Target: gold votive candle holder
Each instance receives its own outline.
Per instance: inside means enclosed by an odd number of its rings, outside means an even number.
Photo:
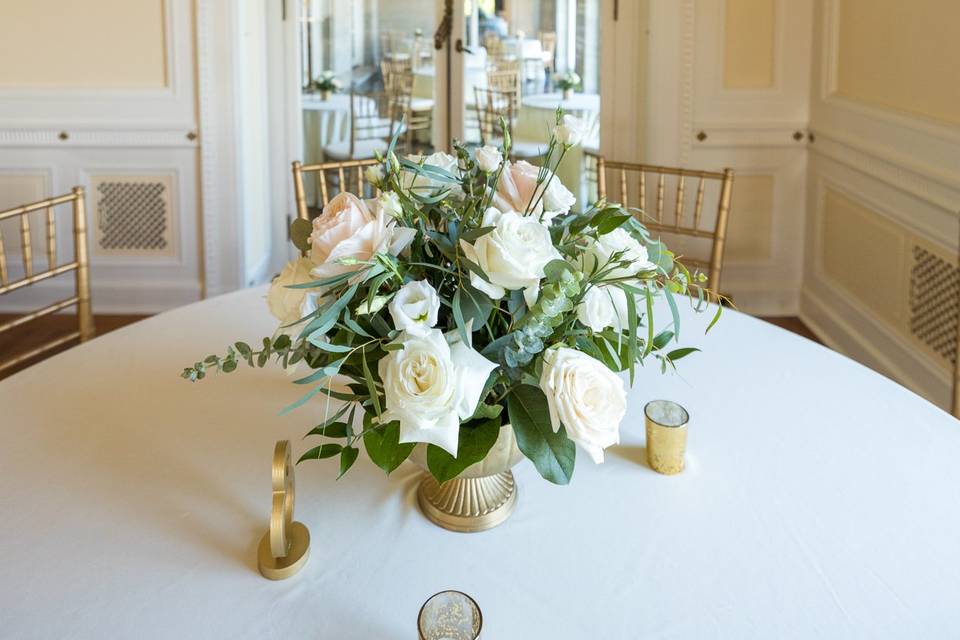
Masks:
[[[460,591],[450,590],[440,592],[430,597],[423,605],[418,616],[418,634],[420,640],[478,640],[482,627],[482,615],[479,607],[472,597]]]
[[[646,433],[646,453],[649,466],[659,473],[667,475],[678,474],[683,471],[687,436],[688,412],[679,404],[666,400],[653,400],[644,406]]]

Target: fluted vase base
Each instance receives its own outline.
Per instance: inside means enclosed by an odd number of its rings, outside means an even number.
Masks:
[[[490,529],[504,522],[514,510],[517,500],[517,489],[512,472],[507,470],[497,474],[471,478],[458,477],[441,485],[427,472],[418,489],[418,501],[421,509],[428,519],[440,527],[457,532],[476,532]]]

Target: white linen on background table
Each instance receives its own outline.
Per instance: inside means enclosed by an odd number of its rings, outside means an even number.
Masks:
[[[275,440],[290,438],[297,457],[313,443],[300,437],[323,418],[322,401],[281,418],[277,411],[305,391],[279,369],[247,370],[190,384],[177,377],[182,368],[240,338],[253,344],[275,329],[258,288],[216,298],[143,321],[80,346],[0,382],[0,638],[260,638],[413,639],[417,611],[427,596],[449,587],[474,595],[483,611],[485,639],[674,638],[952,638],[960,618],[960,504],[960,423],[898,385],[828,350],[747,316],[729,311],[706,339],[702,332],[709,317],[685,315],[681,342],[706,349],[680,362],[681,374],[663,377],[652,368],[639,371],[619,445],[607,451],[607,463],[596,467],[582,452],[570,487],[548,485],[526,461],[515,469],[520,491],[517,510],[505,524],[489,532],[456,535],[429,524],[414,506],[419,472],[408,463],[388,478],[362,456],[348,476],[336,482],[336,459],[297,466],[297,518],[311,528],[312,556],[302,573],[289,581],[267,582],[256,571],[256,544],[266,527],[270,504],[270,464]],[[676,477],[659,476],[644,465],[642,404],[653,398],[675,399],[690,410],[688,470]]]

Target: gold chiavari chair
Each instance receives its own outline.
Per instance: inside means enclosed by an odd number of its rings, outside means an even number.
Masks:
[[[94,337],[94,325],[91,304],[84,199],[84,189],[76,186],[71,193],[10,209],[0,212],[0,221],[19,218],[20,244],[23,267],[23,276],[15,280],[11,280],[1,231],[0,236],[0,295],[7,294],[53,277],[73,271],[75,275],[75,295],[59,301],[0,325],[0,334],[40,318],[73,306],[77,308],[78,330],[68,334],[0,363],[0,372],[19,364],[76,339],[82,342]],[[72,203],[74,234],[74,254],[72,262],[58,265],[57,252],[57,231],[55,206]],[[34,271],[32,242],[29,213],[45,209],[46,237],[46,270],[39,272]]]
[[[323,146],[324,158],[334,161],[373,159],[377,152],[384,153],[388,146],[388,142],[402,126],[403,107],[393,94],[385,91],[365,94],[350,93],[350,130],[348,139]]]
[[[605,160],[603,156],[597,156],[596,161],[598,197],[618,198],[621,206],[630,207],[631,182],[635,188],[638,196],[636,204],[647,215],[641,221],[649,231],[674,236],[682,236],[709,241],[711,245],[709,259],[705,260],[684,256],[681,261],[686,265],[698,268],[707,274],[707,287],[719,294],[721,273],[731,201],[734,172],[728,168],[720,172],[703,171]],[[717,211],[712,230],[704,228],[704,200],[708,183],[718,183]],[[673,221],[665,217],[666,176],[676,176],[675,203],[672,214]],[[685,216],[685,203],[687,196],[686,178],[697,179],[692,215],[688,220]],[[648,184],[647,175],[654,178],[655,200],[654,217],[647,214],[645,208]],[[617,176],[618,193],[608,194],[606,180],[608,171]]]
[[[375,195],[376,191],[365,179],[364,172],[366,168],[380,163],[375,159],[366,159],[305,165],[298,161],[292,162],[292,167],[297,217],[310,220],[309,210],[305,190],[304,175],[310,175],[314,177],[316,188],[320,195],[319,208],[324,207],[338,193],[351,190],[351,186],[356,185],[355,194],[362,198]]]
[[[546,150],[548,144],[540,142],[518,139],[513,134],[512,128],[515,118],[517,101],[513,91],[501,91],[489,88],[474,87],[477,122],[480,135],[481,144],[501,145],[504,135],[501,124],[501,117],[506,124],[511,135],[511,145],[510,158],[515,159],[529,159],[541,157]]]
[[[402,150],[407,153],[413,153],[424,150],[430,146],[429,140],[433,122],[433,100],[414,97],[413,92],[415,76],[411,70],[385,72],[384,77],[385,91],[395,103],[403,129]]]
[[[496,91],[513,94],[515,104],[519,105],[522,97],[521,86],[521,75],[519,63],[511,63],[511,67],[499,67],[495,70],[487,70],[487,87]]]

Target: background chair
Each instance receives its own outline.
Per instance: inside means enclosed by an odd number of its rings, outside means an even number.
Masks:
[[[350,93],[350,131],[348,139],[323,146],[324,159],[334,161],[357,160],[374,158],[377,152],[386,153],[388,142],[396,132],[402,130],[403,107],[396,95],[386,91],[366,94]]]
[[[411,70],[390,70],[388,64],[383,67],[385,93],[389,96],[399,114],[399,118],[404,134],[398,146],[406,153],[429,152],[431,148],[430,140],[433,122],[433,108],[434,104],[433,99],[413,97],[415,75]]]
[[[654,236],[667,236],[667,243],[685,265],[698,268],[707,275],[706,287],[719,294],[727,225],[729,217],[734,174],[732,169],[724,169],[721,173],[605,160],[603,156],[596,156],[597,193],[599,197],[618,201],[624,207],[637,206],[645,214],[640,220]],[[646,202],[648,193],[648,175],[655,179],[655,197],[654,216],[646,215]],[[717,200],[716,215],[704,216],[704,202],[708,192]],[[700,242],[708,245],[708,258],[702,259],[686,253],[685,248],[695,249]],[[673,206],[667,211],[666,179],[670,175],[676,182],[676,189],[671,198]],[[607,172],[613,172],[617,185],[616,191],[612,194],[607,191]],[[687,188],[687,177],[696,179],[696,191]],[[686,217],[687,204],[692,204],[692,215]],[[693,239],[692,243],[684,243],[683,239]]]
[[[75,290],[74,295],[0,325],[0,334],[35,320],[73,306],[77,308],[78,330],[57,338],[31,350],[0,362],[0,372],[12,367],[74,340],[86,341],[94,337],[94,325],[91,305],[84,197],[84,189],[76,186],[70,193],[0,212],[0,222],[18,217],[23,274],[20,278],[11,281],[2,235],[0,231],[0,296],[66,273],[75,272]],[[73,260],[63,264],[58,264],[57,249],[56,206],[72,204],[74,248]],[[45,209],[46,241],[46,271],[34,272],[32,241],[30,223],[30,213]]]
[[[321,209],[337,194],[344,191],[351,191],[362,198],[373,197],[378,192],[371,184],[365,181],[364,171],[368,166],[380,164],[377,159],[365,159],[307,165],[302,165],[300,161],[292,162],[292,168],[297,216],[308,220],[318,215]],[[320,196],[318,206],[314,208],[315,214],[311,215],[311,208],[307,203],[304,185],[304,175],[312,176]]]
[[[511,159],[531,159],[541,157],[547,148],[547,143],[514,138],[512,130],[516,112],[516,104],[515,91],[502,91],[486,88],[475,87],[475,106],[481,144],[501,145],[504,138],[501,122],[502,117],[511,135],[511,146],[510,155]]]

